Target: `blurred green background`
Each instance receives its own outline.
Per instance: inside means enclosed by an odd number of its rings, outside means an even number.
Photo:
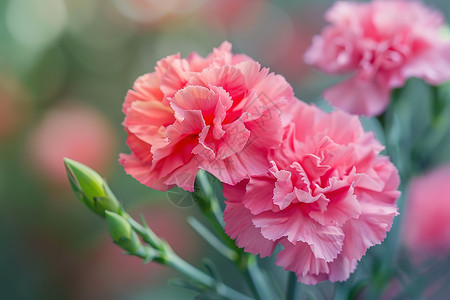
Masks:
[[[177,275],[157,264],[142,265],[137,257],[124,257],[108,236],[105,223],[80,204],[72,194],[64,172],[62,157],[67,156],[90,166],[106,177],[112,189],[130,212],[143,212],[154,231],[166,239],[186,259],[197,266],[203,256],[211,256],[226,274],[239,285],[237,271],[210,251],[207,245],[197,237],[184,220],[187,215],[198,214],[194,205],[173,205],[166,194],[146,188],[124,173],[117,161],[119,152],[128,152],[125,142],[126,135],[121,126],[123,118],[121,107],[125,94],[139,75],[152,71],[157,60],[179,51],[183,57],[193,51],[205,55],[225,40],[233,42],[233,51],[247,54],[275,72],[283,74],[294,87],[297,98],[310,102],[318,100],[321,91],[336,80],[306,66],[301,59],[314,34],[318,34],[324,25],[323,14],[333,1],[199,0],[88,0],[0,0],[0,299],[178,299],[193,298],[194,293],[166,285],[167,278]],[[450,5],[447,0],[425,1],[442,11],[449,19]],[[446,144],[432,164],[436,165],[449,160],[450,147]],[[272,263],[268,263],[282,282],[284,274]],[[331,284],[324,283],[325,298]]]

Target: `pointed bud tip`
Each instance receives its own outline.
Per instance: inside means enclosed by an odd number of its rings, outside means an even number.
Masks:
[[[109,210],[114,212],[118,212],[121,206],[107,185],[105,181],[96,171],[81,163],[68,158],[64,158],[64,162],[68,178],[73,189],[78,198],[97,214],[103,217],[105,216],[105,210]]]

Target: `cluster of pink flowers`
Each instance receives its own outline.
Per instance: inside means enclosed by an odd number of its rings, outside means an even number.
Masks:
[[[224,195],[227,200],[224,215],[226,233],[248,252],[262,256],[271,255],[276,245],[280,244],[285,247],[278,255],[277,264],[296,273],[300,281],[311,285],[323,280],[339,281],[347,279],[368,248],[381,242],[385,237],[397,212],[395,201],[400,194],[397,190],[399,183],[397,171],[388,158],[378,155],[383,148],[371,134],[364,131],[358,118],[339,111],[328,114],[295,98],[291,87],[282,76],[271,73],[249,57],[231,54],[231,45],[225,42],[205,58],[194,53],[185,59],[172,55],[158,62],[154,72],[138,78],[133,89],[128,92],[123,108],[126,117],[124,123],[128,136],[127,142],[132,154],[122,154],[120,160],[127,172],[142,183],[156,189],[163,190],[176,186],[192,191],[197,170],[202,169],[216,176],[224,184]]]
[[[422,78],[431,84],[439,84],[450,79],[450,39],[440,36],[440,31],[446,23],[440,12],[427,8],[421,2],[402,0],[376,0],[368,3],[348,2],[339,1],[327,11],[325,18],[331,25],[325,27],[320,35],[314,37],[312,45],[305,55],[305,61],[330,74],[351,74],[351,77],[331,87],[324,91],[323,97],[334,106],[350,113],[371,116],[379,115],[384,111],[389,103],[391,90],[404,85],[406,79],[413,77]]]

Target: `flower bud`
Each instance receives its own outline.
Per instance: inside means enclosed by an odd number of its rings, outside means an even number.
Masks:
[[[115,212],[119,212],[120,208],[120,204],[111,191],[104,179],[100,175],[90,168],[85,165],[70,159],[64,158],[65,167],[72,188],[77,197],[94,212],[100,216],[105,217],[105,210]]]
[[[118,245],[123,249],[131,253],[133,253],[137,251],[141,245],[141,243],[136,233],[132,230],[131,226],[127,220],[123,217],[113,212],[107,211],[106,210],[105,214],[109,232],[114,242]]]

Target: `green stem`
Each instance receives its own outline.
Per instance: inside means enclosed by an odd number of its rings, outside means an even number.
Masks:
[[[208,211],[214,219],[215,226],[219,227],[223,229],[224,225],[223,216],[222,218],[223,213],[220,207],[219,202],[215,194],[207,175],[204,171],[200,171],[197,176],[198,180],[203,192],[208,200],[207,199],[208,204],[202,209]]]
[[[232,249],[231,249],[226,245],[214,234],[194,217],[188,217],[187,220],[189,224],[209,245],[229,260],[234,262],[238,260],[238,253]]]
[[[280,287],[279,283],[278,282],[274,277],[272,273],[268,273],[268,272],[264,270],[263,272],[267,277],[272,285],[279,300],[286,300],[285,296],[283,292]]]
[[[171,267],[176,270],[190,278],[196,281],[200,284],[207,286],[208,288],[215,289],[217,293],[221,296],[232,300],[236,299],[241,300],[250,300],[250,298],[219,282],[194,267],[172,252],[168,252],[166,258],[167,260],[166,265]]]
[[[382,114],[376,117],[376,118],[380,124],[382,129],[385,134],[386,132],[386,112],[383,112]]]
[[[154,248],[158,250],[162,250],[165,246],[163,242],[148,226],[144,226],[140,224],[136,221],[127,213],[123,211],[122,210],[121,215],[126,218],[132,227],[142,238],[144,242],[150,245]]]
[[[199,270],[194,267],[179,257],[179,256],[172,252],[168,252],[165,257],[166,261],[166,265],[178,271],[183,274],[189,278],[194,280],[208,287],[212,288],[216,286],[216,281],[211,277]]]
[[[437,127],[438,127],[442,116],[445,110],[445,103],[442,98],[439,91],[439,87],[437,86],[430,86],[432,100],[431,98],[432,104],[432,126],[436,128]]]
[[[260,269],[257,263],[256,256],[243,254],[246,255],[247,261],[246,267],[243,272],[246,279],[256,299],[272,299],[272,294],[269,289],[269,285],[266,283],[266,279]]]
[[[219,205],[219,201],[215,195],[213,188],[205,172],[199,172],[197,176],[201,189],[205,197],[199,196],[199,207],[219,237],[230,249],[235,251],[237,255],[235,260],[233,261],[238,268],[243,274],[253,294],[256,299],[271,299],[272,294],[269,289],[269,285],[267,282],[258,266],[257,261],[255,256],[247,254],[235,244],[235,243],[224,231],[223,213]]]
[[[252,300],[247,296],[240,293],[218,281],[193,266],[181,258],[164,242],[157,237],[157,245],[162,245],[161,251],[156,250],[151,246],[142,246],[135,252],[130,254],[144,259],[144,262],[153,261],[169,267],[181,273],[201,286],[215,290],[217,294],[227,299],[234,300],[234,299],[243,300]],[[148,239],[152,232],[149,228],[144,227],[133,219],[128,214],[124,214],[127,216],[130,223],[135,228],[139,228],[138,232],[143,238]]]
[[[288,282],[286,296],[286,300],[294,300],[295,298],[297,283],[297,278],[295,273],[293,272],[289,272],[288,278]]]

